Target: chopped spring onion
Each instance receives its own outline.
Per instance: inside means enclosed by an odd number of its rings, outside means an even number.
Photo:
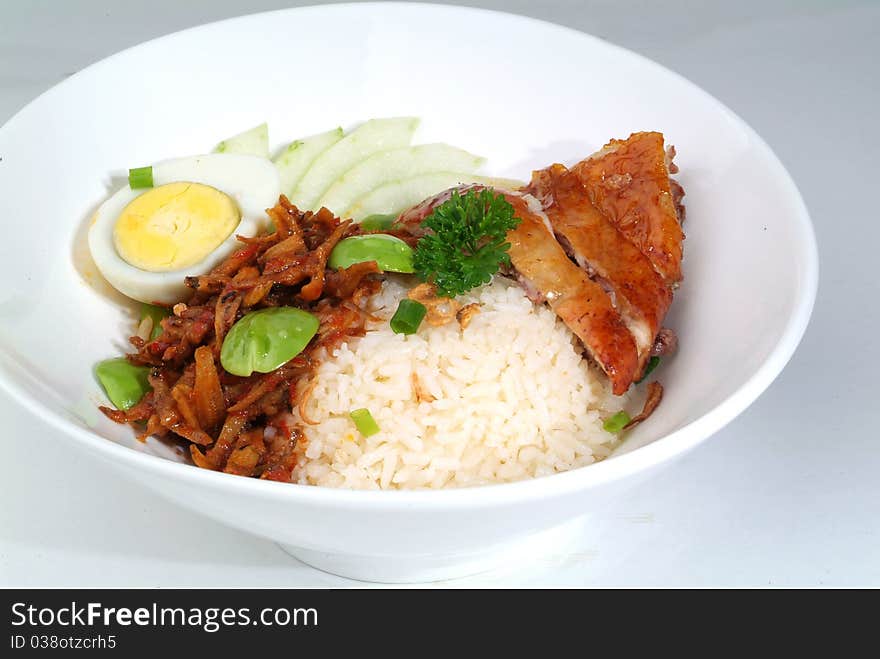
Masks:
[[[150,371],[148,367],[134,365],[124,358],[116,358],[103,361],[95,366],[95,374],[110,400],[117,409],[126,410],[140,401],[144,394],[151,390],[148,377]]]
[[[390,229],[398,217],[397,215],[390,215],[374,214],[365,218],[359,223],[361,228],[366,231],[381,231]]]
[[[640,379],[636,381],[636,384],[639,384],[645,380],[648,376],[659,364],[661,360],[659,356],[652,356],[649,360]]]
[[[142,323],[146,318],[150,318],[152,322],[152,327],[149,339],[151,341],[155,340],[158,336],[162,334],[161,320],[171,315],[171,310],[165,307],[143,303],[141,307],[140,320]]]
[[[626,425],[631,421],[631,418],[626,411],[620,411],[603,421],[603,426],[604,430],[610,433],[620,433]]]
[[[151,165],[150,166],[135,168],[129,170],[129,184],[132,189],[152,188],[154,186],[153,179],[153,173]]]
[[[374,435],[381,430],[369,410],[365,408],[350,411],[350,416],[361,435],[367,437]]]
[[[416,333],[427,312],[427,308],[422,304],[416,301],[409,299],[401,300],[397,309],[390,321],[390,327],[394,333],[407,335]]]

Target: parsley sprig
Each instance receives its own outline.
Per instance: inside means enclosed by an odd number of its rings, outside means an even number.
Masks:
[[[488,189],[468,191],[463,195],[454,190],[449,200],[437,206],[421,225],[433,231],[420,239],[414,253],[413,265],[416,273],[422,279],[435,285],[440,296],[452,298],[480,285],[488,283],[501,266],[511,264],[508,252],[510,245],[506,240],[507,232],[519,225],[520,220],[514,216],[514,208],[503,196]]]

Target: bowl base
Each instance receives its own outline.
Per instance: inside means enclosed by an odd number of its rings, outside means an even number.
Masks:
[[[475,553],[447,555],[395,555],[375,556],[317,551],[278,543],[286,553],[314,568],[339,576],[362,581],[382,583],[409,583],[432,582],[464,577],[488,571],[515,562],[527,565],[533,562],[535,557],[543,554],[563,552],[581,536],[585,517],[580,517],[562,524],[515,541],[494,546]]]

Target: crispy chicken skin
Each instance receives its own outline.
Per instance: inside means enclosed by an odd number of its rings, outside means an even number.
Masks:
[[[540,201],[560,242],[570,256],[607,290],[613,293],[613,301],[636,342],[639,356],[639,372],[650,355],[655,337],[672,300],[672,292],[663,279],[653,268],[651,261],[593,206],[580,178],[562,165],[557,164],[534,173],[527,190]]]
[[[511,245],[509,252],[512,265],[528,290],[538,290],[553,310],[581,341],[593,358],[607,374],[612,384],[613,394],[624,394],[634,379],[638,365],[638,356],[635,341],[602,287],[588,277],[587,273],[571,261],[546,225],[543,218],[530,209],[523,197],[506,193],[507,199],[514,207],[521,222],[518,227],[508,233],[507,238]]]
[[[654,268],[670,286],[682,280],[681,266],[683,234],[673,192],[663,135],[657,132],[633,133],[627,140],[612,140],[600,151],[574,166],[572,170],[582,181],[593,205],[625,236],[649,258]]]

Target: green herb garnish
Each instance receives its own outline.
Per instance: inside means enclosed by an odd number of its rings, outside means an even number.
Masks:
[[[154,186],[152,166],[147,166],[145,167],[133,168],[129,170],[129,184],[131,189],[136,189],[151,188]]]
[[[639,384],[645,380],[648,376],[659,364],[661,360],[659,356],[652,356],[649,360],[644,370],[641,378],[635,382]]]
[[[363,437],[368,437],[380,432],[380,428],[375,420],[369,410],[365,408],[350,411],[350,417],[353,421],[357,429]]]
[[[390,321],[390,326],[393,332],[397,334],[411,335],[416,333],[427,312],[427,308],[419,302],[409,299],[401,300],[397,309]]]
[[[616,434],[621,432],[626,425],[630,423],[631,419],[628,413],[622,410],[613,415],[605,420],[603,424],[603,427],[607,432]]]
[[[416,274],[422,279],[435,285],[440,296],[452,298],[480,285],[488,283],[501,266],[511,264],[508,252],[510,245],[506,240],[507,232],[515,228],[521,221],[514,216],[514,208],[503,196],[488,189],[479,191],[471,190],[462,195],[455,190],[449,200],[437,206],[421,225],[433,231],[419,240],[414,255],[413,264]]]

